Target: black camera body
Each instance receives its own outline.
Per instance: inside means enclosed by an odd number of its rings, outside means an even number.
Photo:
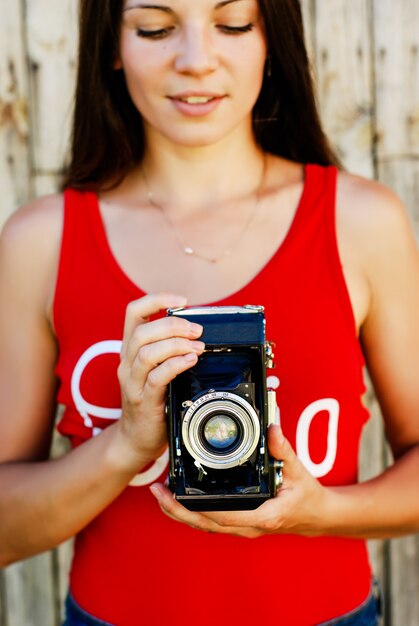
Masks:
[[[167,314],[181,317],[202,325],[204,330],[202,338],[206,346],[196,365],[178,376],[169,384],[166,409],[168,426],[170,462],[169,471],[169,486],[178,501],[191,510],[238,510],[253,509],[275,495],[282,482],[282,462],[269,457],[267,445],[267,428],[275,419],[276,407],[275,392],[266,388],[266,369],[273,366],[272,346],[265,338],[265,320],[263,307],[247,305],[243,307],[204,307],[169,309]]]

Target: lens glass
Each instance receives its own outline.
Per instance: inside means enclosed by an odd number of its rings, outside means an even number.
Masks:
[[[207,443],[213,448],[217,450],[225,450],[235,444],[239,435],[239,429],[236,421],[227,415],[222,414],[218,414],[211,417],[206,423],[204,429],[204,437]]]

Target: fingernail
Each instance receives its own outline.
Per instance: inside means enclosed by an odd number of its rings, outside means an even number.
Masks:
[[[157,500],[160,500],[160,496],[159,487],[156,485],[151,485],[149,488],[154,497],[156,497]]]
[[[187,302],[187,298],[183,296],[173,296],[171,299],[171,307],[185,306]]]
[[[285,439],[282,429],[279,425],[275,424],[270,424],[269,429],[275,429],[276,431],[275,435],[278,442],[281,446],[284,443]]]
[[[277,427],[278,431],[277,436],[278,442],[281,446],[284,443],[285,439],[284,435],[283,434],[282,428],[278,425]]]
[[[185,356],[186,361],[191,362],[195,362],[197,359],[197,354],[195,353],[190,353],[186,355]]]
[[[200,325],[195,323],[191,323],[190,326],[191,335],[192,334],[195,336],[200,336],[203,332],[203,326]]]
[[[205,348],[205,343],[200,341],[195,341],[191,342],[192,347],[198,352],[202,352]]]

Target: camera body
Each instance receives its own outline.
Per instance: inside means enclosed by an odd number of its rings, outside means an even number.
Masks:
[[[276,407],[275,392],[266,388],[266,369],[273,366],[272,346],[265,338],[265,320],[263,307],[247,305],[243,307],[201,307],[169,309],[167,314],[181,317],[202,325],[204,330],[202,338],[206,346],[196,365],[176,377],[169,385],[166,410],[168,426],[170,463],[169,470],[169,486],[178,501],[191,510],[238,510],[253,509],[275,495],[282,481],[282,462],[269,457],[267,445],[267,428],[275,419]]]

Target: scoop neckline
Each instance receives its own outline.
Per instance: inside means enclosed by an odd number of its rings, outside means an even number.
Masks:
[[[243,292],[251,288],[264,275],[271,265],[275,263],[278,258],[290,244],[301,220],[307,201],[309,194],[311,178],[311,168],[310,164],[303,163],[303,187],[293,218],[285,236],[269,259],[264,264],[242,287],[221,298],[203,303],[188,302],[188,306],[216,306],[229,302],[233,299],[239,299]],[[105,225],[101,211],[100,204],[97,192],[88,192],[91,201],[90,205],[93,210],[93,215],[95,223],[95,230],[96,238],[107,266],[114,276],[130,293],[135,298],[139,298],[149,293],[133,281],[121,266],[110,245]]]

